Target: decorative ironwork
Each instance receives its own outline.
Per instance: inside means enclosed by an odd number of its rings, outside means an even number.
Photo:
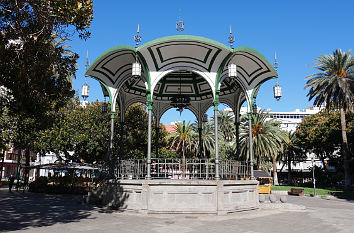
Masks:
[[[215,179],[215,159],[186,159],[184,164],[181,159],[167,159],[151,158],[151,175],[152,179]],[[120,179],[145,179],[147,174],[147,160],[141,160],[121,160],[117,165],[115,172],[116,177]],[[234,160],[219,160],[219,171],[221,179],[244,179],[250,177],[250,167],[248,163]]]
[[[180,75],[179,84],[179,91],[178,95],[170,98],[171,102],[170,105],[177,109],[175,110],[177,111],[181,114],[184,109],[185,108],[191,104],[190,101],[191,101],[190,97],[187,96],[182,94],[181,80],[181,76]]]
[[[253,114],[257,114],[258,112],[258,106],[256,104],[256,100],[254,97],[254,99],[253,102],[254,100],[252,107],[252,112]]]
[[[135,61],[132,65],[132,77],[136,78],[140,78],[141,74],[141,65],[138,61],[137,53],[135,51]],[[135,43],[136,41],[136,48],[138,48],[140,41],[141,43],[141,38],[139,30],[139,23],[137,29],[137,33],[134,37]]]
[[[141,64],[137,62],[136,62],[132,64],[132,76],[136,78],[141,76]]]
[[[184,108],[185,108],[190,105],[190,97],[180,94],[176,96],[171,98],[171,106],[174,106],[172,107],[177,108],[176,111],[180,112],[180,115]]]
[[[282,96],[282,93],[281,86],[279,86],[278,81],[278,76],[276,76],[276,85],[273,87],[274,97],[278,102]],[[276,71],[277,73],[278,65],[276,54],[276,51],[275,53],[274,68]]]
[[[102,105],[102,113],[106,113],[108,110],[108,105],[106,101],[106,97],[104,97],[104,101]]]
[[[85,75],[85,82],[83,86],[82,87],[82,91],[81,95],[84,100],[86,100],[89,96],[89,87],[87,83],[87,78]],[[89,62],[88,56],[88,52],[87,50],[87,55],[85,63],[86,72],[87,71],[90,65]]]
[[[180,35],[181,33],[184,29],[184,23],[182,19],[181,12],[181,8],[179,11],[179,17],[177,22],[176,23],[176,29],[179,33]]]
[[[237,77],[237,68],[236,64],[229,64],[228,67],[228,75],[230,78],[234,78]]]
[[[230,44],[230,48],[233,48],[233,44],[235,41],[235,36],[232,35],[232,31],[231,26],[230,24],[230,35],[228,37],[228,43]]]
[[[139,25],[138,23],[137,32],[137,33],[134,37],[134,39],[136,43],[136,47],[138,47],[140,42],[141,42],[140,30],[139,29]]]

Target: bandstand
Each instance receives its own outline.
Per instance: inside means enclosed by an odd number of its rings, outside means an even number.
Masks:
[[[113,122],[117,110],[115,105],[119,105],[119,121],[124,125],[124,112],[133,103],[146,103],[148,111],[148,142],[147,157],[145,161],[127,161],[121,160],[120,167],[116,176],[126,198],[125,203],[125,209],[151,213],[211,213],[222,214],[238,211],[258,208],[258,182],[253,179],[253,155],[250,149],[250,166],[243,162],[219,161],[218,152],[218,140],[215,140],[215,158],[211,160],[187,161],[180,162],[159,160],[151,157],[152,146],[151,141],[152,116],[158,124],[162,115],[171,108],[176,108],[180,113],[184,109],[188,109],[195,114],[198,122],[199,136],[201,141],[202,125],[206,117],[206,112],[212,105],[214,109],[215,138],[218,137],[217,125],[218,109],[220,103],[226,104],[233,110],[237,127],[239,122],[239,111],[242,104],[246,101],[250,114],[258,91],[262,83],[277,76],[276,70],[262,54],[254,49],[247,47],[232,48],[213,40],[196,36],[181,35],[165,37],[154,40],[139,46],[140,39],[139,31],[136,39],[137,43],[136,47],[122,45],[111,48],[100,55],[87,70],[86,75],[99,81],[105,96],[109,97],[111,118],[110,162],[112,159]],[[176,167],[182,171],[183,175],[176,175]],[[158,158],[158,146],[155,153]],[[127,170],[127,162],[131,168]],[[110,173],[114,173],[112,165]]]

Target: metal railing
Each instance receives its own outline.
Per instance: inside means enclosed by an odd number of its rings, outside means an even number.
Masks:
[[[153,158],[151,161],[151,175],[152,179],[214,179],[215,175],[215,159],[186,159],[185,162],[181,159],[165,159]],[[115,164],[115,177],[121,179],[145,179],[147,174],[147,160],[138,159],[136,160],[122,160],[118,163]],[[234,180],[239,179],[246,179],[250,177],[250,166],[245,162],[230,160],[219,160],[219,175],[221,179],[232,179]]]

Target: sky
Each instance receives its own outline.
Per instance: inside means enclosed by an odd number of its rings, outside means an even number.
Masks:
[[[206,37],[228,45],[227,40],[230,24],[236,40],[233,47],[246,46],[251,47],[259,51],[272,63],[274,62],[274,53],[277,52],[279,82],[283,92],[283,97],[278,101],[273,98],[274,79],[268,81],[262,85],[257,97],[257,106],[274,111],[292,111],[306,108],[312,105],[306,96],[309,90],[303,90],[306,83],[305,77],[316,72],[312,66],[316,58],[324,54],[330,54],[338,48],[347,51],[353,47],[354,37],[354,19],[352,12],[354,5],[354,0],[321,0],[293,1],[235,0],[201,1],[197,0],[161,1],[140,1],[94,0],[94,18],[90,30],[93,36],[85,41],[80,39],[75,35],[70,43],[71,49],[80,55],[78,62],[78,70],[72,87],[81,94],[81,87],[84,83],[86,53],[88,49],[90,63],[104,51],[118,45],[126,45],[135,46],[134,38],[138,23],[140,27],[140,33],[143,43],[166,36],[177,35],[176,24],[179,14],[179,8],[185,25],[185,29],[182,34]],[[165,124],[175,121],[195,121],[194,115],[189,111],[183,111],[181,116],[172,108],[163,115],[161,122]],[[104,100],[99,83],[91,78],[87,78],[87,82],[90,87],[89,101]],[[211,110],[207,114],[211,116]]]

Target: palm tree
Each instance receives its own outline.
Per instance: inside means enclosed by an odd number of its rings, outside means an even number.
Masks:
[[[192,125],[189,121],[186,125],[185,121],[182,122],[184,123],[178,122],[175,124],[174,128],[176,132],[171,134],[169,138],[170,145],[172,149],[173,149],[177,152],[180,152],[182,155],[182,167],[184,168],[185,166],[186,150],[192,151],[194,146],[193,139],[194,138],[196,137],[195,133],[192,129]]]
[[[283,132],[280,127],[280,122],[272,119],[268,121],[268,114],[263,111],[260,112],[260,113],[252,115],[252,130],[253,150],[256,158],[257,164],[257,168],[260,169],[261,165],[261,161],[265,158],[271,158],[273,166],[273,180],[275,185],[279,184],[278,183],[277,178],[276,163],[277,157],[280,151],[281,145],[282,140],[283,142]],[[249,129],[248,120],[246,116],[242,116],[240,123],[240,140],[241,148],[240,153],[247,161],[249,153]]]
[[[202,127],[202,144],[200,145],[199,141],[198,128],[198,123],[196,122],[192,124],[192,128],[193,132],[195,132],[193,140],[194,141],[193,145],[196,153],[198,153],[200,148],[201,147],[202,147],[202,155],[200,155],[204,158],[208,158],[213,153],[214,149],[215,138],[214,137],[214,125],[210,120],[206,122],[205,122]]]
[[[223,110],[218,112],[218,123],[219,131],[224,140],[230,142],[235,136],[235,120],[234,115],[233,113],[228,111]]]
[[[317,62],[314,67],[320,71],[305,78],[308,79],[305,89],[310,88],[309,93],[307,95],[311,101],[314,97],[314,105],[317,106],[325,105],[328,110],[340,110],[343,147],[344,168],[345,176],[345,188],[349,188],[351,184],[348,143],[346,131],[346,126],[345,111],[349,111],[353,112],[353,93],[354,81],[353,83],[354,75],[354,59],[350,54],[350,49],[347,53],[343,52],[340,49],[333,52],[333,55],[324,55],[314,60]]]

